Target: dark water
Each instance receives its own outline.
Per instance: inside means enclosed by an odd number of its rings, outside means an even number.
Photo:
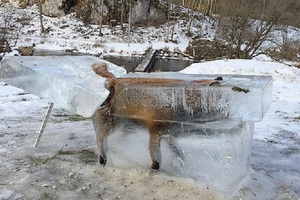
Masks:
[[[103,59],[110,62],[115,64],[119,66],[124,66],[127,72],[133,72],[134,70],[139,64],[142,60],[144,58],[140,57],[132,56],[133,57],[127,56],[104,56]]]
[[[156,59],[154,65],[154,70],[152,71],[158,71],[156,70],[163,71],[171,71],[176,72],[182,70],[192,64],[193,62],[188,60],[176,59]]]
[[[152,71],[175,71],[173,72],[179,71],[185,68],[191,64],[193,63],[193,62],[189,60],[177,59],[169,59],[155,58],[154,66]],[[131,56],[114,56],[110,55],[108,56],[104,56],[103,59],[119,66],[124,66],[124,67],[127,71],[128,72],[133,72],[134,70],[139,64],[142,61],[143,57]],[[36,50],[34,54],[36,56],[63,56],[67,55],[78,56],[83,56],[88,54],[79,53],[75,53],[63,51],[58,51],[40,50]]]
[[[167,59],[155,58],[154,66],[152,71],[175,71],[173,72],[179,71],[185,68],[194,62],[188,60],[174,59]],[[124,66],[128,73],[129,72],[133,72],[134,70],[142,60],[144,58],[140,57],[136,57],[118,56],[104,56],[104,60],[111,62],[120,66]]]
[[[34,51],[34,56],[63,56],[67,55],[76,56],[81,56],[86,55],[88,54],[78,53],[74,53],[63,50],[59,51],[61,50],[41,50],[39,49]]]

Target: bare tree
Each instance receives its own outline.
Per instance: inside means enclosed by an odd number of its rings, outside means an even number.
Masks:
[[[177,19],[179,8],[180,7],[176,4],[173,4],[172,12],[173,14],[173,25],[171,33],[171,40],[174,41],[174,37],[175,27],[177,23]]]
[[[123,20],[124,22],[123,18],[124,14],[124,5],[125,7],[124,3],[125,4],[124,0],[121,0],[121,11],[120,15],[121,13],[120,20],[121,30],[124,31],[124,27],[123,22],[124,24]]]
[[[5,11],[0,21],[0,54],[2,50],[2,54],[3,53],[11,51],[11,47],[16,46],[16,44],[18,40],[21,33],[21,31],[24,27],[25,26],[29,24],[29,22],[37,15],[33,15],[30,13],[24,12],[16,10],[11,6],[7,3],[5,6]],[[18,20],[14,19],[16,13],[18,13]]]
[[[279,41],[278,39],[273,41],[274,47],[269,49],[268,53],[273,59],[278,60],[278,61],[283,59],[291,61],[296,61],[299,59],[300,51],[300,36],[299,31],[297,28],[285,25],[281,25],[283,26],[280,26],[280,34],[281,38]]]
[[[191,35],[191,27],[194,16],[194,12],[197,4],[198,2],[198,0],[195,0],[192,7],[191,6],[190,13],[190,20],[189,18],[188,32],[187,30],[188,35]]]
[[[261,20],[265,19],[264,18],[265,10],[266,3],[266,0],[263,0],[262,7]]]
[[[259,5],[256,1],[240,0],[241,1],[231,0],[227,0],[220,3],[220,26],[219,31],[221,36],[228,44],[230,48],[229,57],[246,58],[251,58],[257,55],[262,52],[258,51],[264,42],[268,40],[272,31],[280,21],[282,16],[285,11],[286,6],[282,3],[275,6],[271,6],[271,4],[266,5],[264,9],[265,9],[264,18],[263,20],[252,19],[257,16],[261,16],[261,10],[256,6]]]
[[[213,4],[213,0],[207,0],[207,3],[205,7],[206,7],[205,15],[207,16],[211,16],[210,15],[212,11]]]
[[[130,46],[131,40],[131,20],[132,8],[131,1],[129,4],[128,22],[128,46]]]
[[[6,11],[2,17],[3,17],[2,22],[0,24],[1,25],[0,32],[0,54],[1,52],[4,56],[6,52],[11,52],[11,48],[9,43],[8,40],[9,30],[12,23],[12,13],[10,12],[9,11],[7,7],[6,6]],[[0,59],[1,61],[1,56]]]
[[[97,0],[97,2],[98,6],[97,6],[99,10],[99,35],[101,36],[103,35],[102,32],[103,15],[103,10],[104,4],[103,0]]]

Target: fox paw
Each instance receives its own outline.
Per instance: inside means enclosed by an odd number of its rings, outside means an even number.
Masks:
[[[160,165],[157,161],[153,161],[152,164],[151,168],[153,168],[151,169],[155,171],[159,170],[160,166]]]
[[[99,156],[99,163],[104,166],[106,165],[107,160],[105,159],[101,156]]]

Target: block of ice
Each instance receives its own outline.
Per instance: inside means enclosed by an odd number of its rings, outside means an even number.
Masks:
[[[222,121],[209,122],[201,124],[190,124],[186,125],[180,124],[171,124],[166,130],[161,142],[161,171],[173,176],[191,178],[225,192],[231,192],[249,172],[251,168],[250,160],[252,145],[252,138],[254,126],[254,122],[244,122],[228,120],[220,120]],[[149,137],[148,130],[131,120],[124,120],[119,123],[108,137],[104,147],[107,148],[107,155],[108,161],[106,165],[123,168],[140,168],[146,170],[150,168],[151,163],[148,146]]]
[[[117,77],[123,75],[126,71],[118,66],[93,56],[33,56],[31,57],[4,57],[1,63],[0,74],[0,78],[5,82],[19,88],[26,90],[31,93],[55,103],[55,105],[66,109],[70,111],[86,117],[90,117],[104,101],[107,97],[109,93],[104,87],[104,79],[95,74],[91,67],[91,65],[97,62],[103,62],[107,63],[108,69],[111,72]]]
[[[111,114],[122,117],[144,119],[141,113],[150,112],[155,113],[154,120],[184,123],[195,123],[225,119],[229,119],[243,121],[260,121],[266,112],[271,101],[272,93],[272,76],[249,76],[227,75],[222,75],[222,80],[217,80],[221,85],[215,85],[205,84],[215,80],[217,75],[194,75],[169,72],[163,73],[141,73],[127,74],[118,79],[121,83],[122,89],[114,100]],[[127,80],[127,79],[144,78],[143,82],[139,82]],[[164,78],[163,83],[158,83],[150,79]],[[169,84],[166,80],[170,80]]]

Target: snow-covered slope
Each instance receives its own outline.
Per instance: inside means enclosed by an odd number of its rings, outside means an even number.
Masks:
[[[48,105],[46,101],[0,81],[0,199],[16,199],[20,198],[29,199],[47,198],[62,199],[188,199],[223,199],[224,197],[212,189],[190,180],[173,178],[162,173],[152,174],[136,170],[129,171],[99,167],[95,162],[95,137],[91,121],[84,119],[62,110],[54,109],[43,137],[37,149],[32,148],[34,141],[35,133],[39,128],[42,119]],[[253,170],[236,191],[231,199],[259,200],[264,199],[299,199],[300,191],[300,70],[276,62],[251,60],[221,60],[195,64],[181,72],[187,73],[220,74],[272,74],[274,81],[273,100],[264,119],[256,124],[253,144],[252,163]],[[164,43],[166,25],[159,28],[136,29],[132,39],[132,43],[128,45],[127,36],[118,30],[104,29],[104,36],[99,38],[96,25],[85,26],[71,14],[60,18],[44,18],[47,34],[40,38],[39,29],[39,20],[36,7],[29,9],[13,9],[14,20],[20,16],[32,18],[21,30],[17,40],[12,40],[15,47],[36,44],[37,49],[59,50],[76,49],[81,52],[96,54],[104,53],[128,55],[143,53],[145,49],[151,46],[154,48],[185,49],[188,43],[188,39],[183,32],[187,27],[179,24],[175,27],[178,43]],[[202,26],[203,35],[211,36],[213,32],[210,24],[205,21],[200,25],[196,23],[192,30],[196,33]],[[0,16],[8,13],[8,8],[0,7]],[[90,152],[90,160],[83,159]],[[109,34],[115,30],[115,35]],[[20,25],[15,23],[15,28]]]

